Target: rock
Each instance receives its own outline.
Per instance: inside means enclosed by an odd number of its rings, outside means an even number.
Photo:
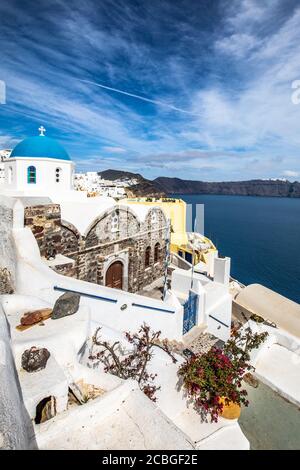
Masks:
[[[0,295],[3,294],[12,294],[14,291],[13,282],[11,272],[6,268],[7,267],[3,268],[0,267]]]
[[[26,326],[35,324],[47,319],[51,317],[52,309],[48,308],[44,308],[46,309],[41,309],[30,312],[25,312],[20,321],[22,326]]]
[[[44,369],[50,356],[50,352],[45,348],[38,348],[34,346],[29,349],[23,352],[21,360],[22,368],[28,372],[35,372]]]
[[[51,317],[53,319],[59,319],[69,315],[75,314],[78,311],[80,299],[80,295],[76,293],[68,292],[66,292],[57,299],[54,306]]]
[[[259,384],[259,381],[250,373],[246,373],[243,377],[243,379],[246,383],[255,388],[257,388]]]

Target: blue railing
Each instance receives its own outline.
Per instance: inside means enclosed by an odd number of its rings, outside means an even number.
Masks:
[[[97,295],[87,293],[75,290],[54,286],[54,290],[65,292],[67,292],[76,293],[86,297],[92,298],[112,303],[116,303],[119,301],[116,299],[114,299]]]
[[[116,299],[110,298],[93,294],[86,293],[84,292],[71,289],[63,288],[58,286],[54,286],[54,290],[60,291],[63,292],[69,292],[79,294],[86,297],[104,301],[112,303],[116,303],[119,301]],[[161,312],[173,314],[176,312],[172,310],[170,310],[164,309],[147,305],[140,304],[136,303],[131,303],[132,306]]]
[[[156,311],[160,311],[161,312],[174,314],[175,312],[176,311],[164,309],[156,307],[145,305],[140,304],[136,303],[132,303],[132,306]]]

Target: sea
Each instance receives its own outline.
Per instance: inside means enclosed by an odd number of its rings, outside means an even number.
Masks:
[[[181,197],[187,204],[204,204],[204,233],[217,247],[221,255],[231,257],[231,276],[244,284],[260,283],[287,297],[296,302],[300,303],[300,199],[268,197],[206,195],[188,195],[172,194],[176,198]]]

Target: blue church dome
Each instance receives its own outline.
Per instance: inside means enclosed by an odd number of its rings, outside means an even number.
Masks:
[[[32,157],[49,158],[61,160],[71,160],[68,154],[61,144],[60,144],[53,139],[47,137],[43,135],[41,131],[41,135],[29,138],[26,139],[17,144],[11,153],[10,158],[19,157]]]

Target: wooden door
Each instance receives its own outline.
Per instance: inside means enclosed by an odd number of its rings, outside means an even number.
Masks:
[[[105,285],[109,287],[120,289],[122,289],[123,285],[123,266],[122,262],[118,261],[116,261],[110,265],[106,273]]]

